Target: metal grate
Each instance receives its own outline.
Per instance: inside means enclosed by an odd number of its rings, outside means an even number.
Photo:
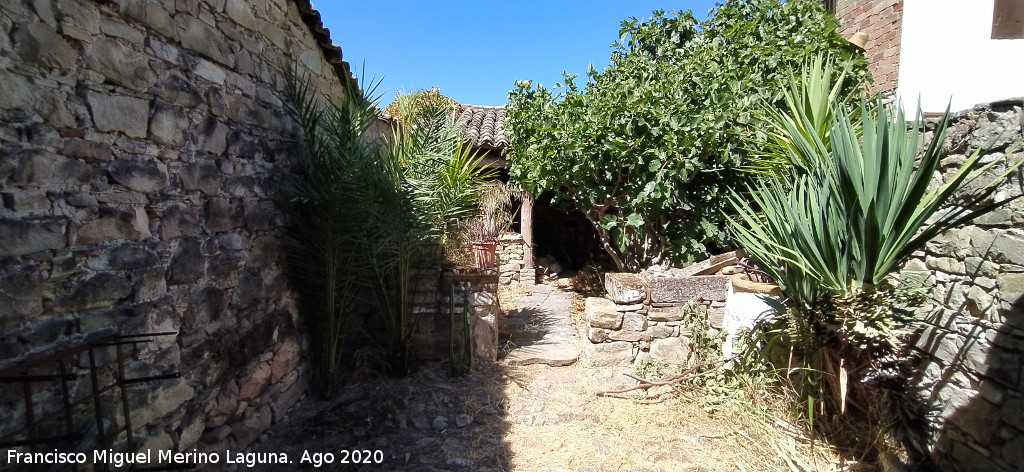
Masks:
[[[133,438],[127,386],[135,384],[181,377],[180,371],[137,378],[126,378],[124,347],[152,342],[155,337],[178,335],[175,331],[131,335],[118,335],[70,348],[62,349],[48,355],[26,361],[0,371],[0,385],[20,385],[23,396],[22,400],[25,411],[25,423],[0,438],[0,449],[26,447],[33,453],[39,452],[43,445],[48,449],[63,447],[70,451],[86,439],[84,434],[75,430],[75,409],[92,407],[92,422],[97,432],[95,448],[118,448],[117,437],[125,433],[127,451],[136,452],[136,446]],[[123,424],[108,431],[104,425],[113,413],[104,411],[103,395],[119,390]],[[109,383],[101,384],[99,356],[110,353],[104,350],[114,350],[116,364],[116,377]],[[36,398],[39,393],[52,391],[45,388],[37,392],[36,386],[49,387],[58,392],[60,407],[46,411],[45,403]],[[72,398],[71,382],[77,382],[87,374],[88,394],[76,399]],[[96,464],[97,470],[110,471],[110,464]],[[159,470],[180,469],[180,466],[146,469]],[[81,357],[87,357],[87,367],[79,367],[86,362]],[[72,470],[79,470],[77,463]]]

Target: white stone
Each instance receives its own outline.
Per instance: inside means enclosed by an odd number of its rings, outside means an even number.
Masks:
[[[741,328],[751,329],[761,318],[774,315],[774,310],[765,302],[764,295],[745,292],[735,292],[730,285],[730,293],[726,301],[722,327],[727,333],[722,349],[723,358],[732,357],[736,335]]]

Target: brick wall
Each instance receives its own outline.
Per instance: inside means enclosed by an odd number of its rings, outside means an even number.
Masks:
[[[903,0],[836,0],[835,16],[840,20],[839,33],[848,38],[858,32],[864,32],[869,36],[865,47],[871,70],[875,83],[872,90],[886,92],[897,88],[900,51],[900,40],[903,10]]]

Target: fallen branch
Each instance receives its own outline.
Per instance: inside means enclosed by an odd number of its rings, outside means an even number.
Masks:
[[[693,374],[703,367],[709,366],[713,369],[717,368],[737,359],[737,355],[710,364],[706,364],[699,362],[692,367],[684,370],[679,374],[657,379],[650,380],[641,378],[625,372],[623,375],[639,382],[639,385],[622,389],[597,392],[596,395],[601,396],[624,393],[636,390],[645,390],[656,386],[669,385],[674,385],[688,378],[693,378],[705,375],[708,371]]]

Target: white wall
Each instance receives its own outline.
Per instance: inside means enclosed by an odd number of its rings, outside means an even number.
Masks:
[[[904,4],[898,85],[897,93],[909,114],[916,109],[918,96],[924,112],[942,112],[950,102],[952,111],[967,109],[979,103],[1024,96],[1024,39],[1006,40],[990,40],[994,0],[905,0]]]

